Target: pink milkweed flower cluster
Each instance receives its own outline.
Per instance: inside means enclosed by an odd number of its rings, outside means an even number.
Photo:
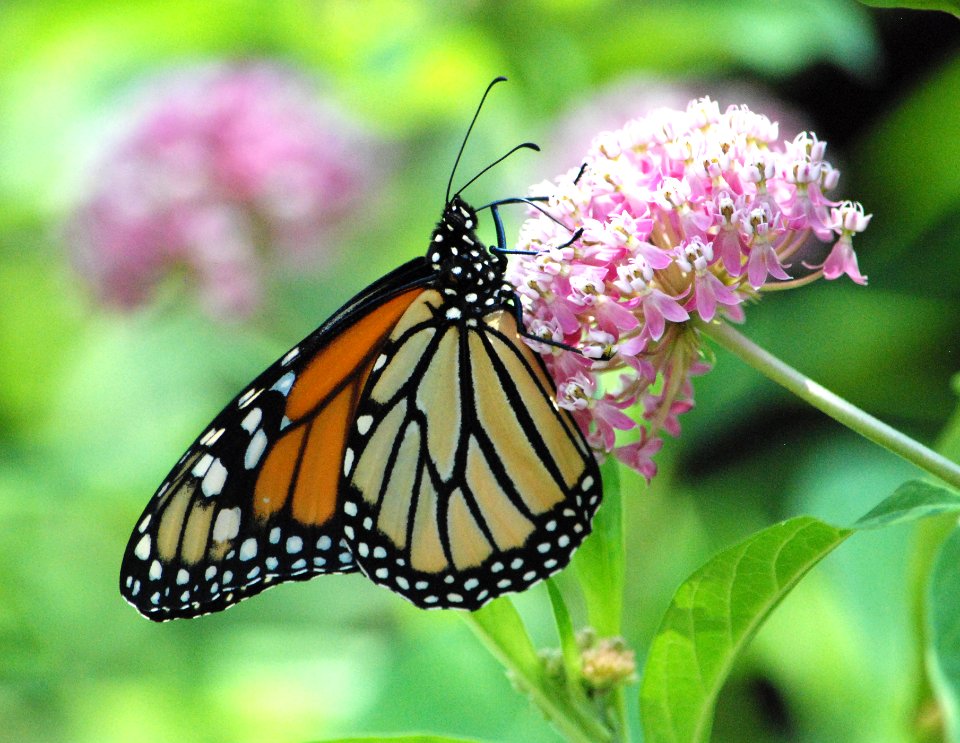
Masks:
[[[166,275],[184,273],[194,281],[201,301],[212,315],[225,318],[249,313],[261,301],[263,275],[276,263],[301,264],[324,254],[320,249],[340,221],[345,223],[363,195],[363,184],[370,181],[369,144],[342,110],[319,97],[314,83],[291,69],[265,61],[233,64],[211,64],[177,72],[146,84],[122,134],[107,145],[90,179],[95,185],[69,223],[68,234],[78,267],[106,301],[126,308],[145,302]]]
[[[649,479],[657,472],[652,457],[662,446],[662,432],[679,435],[679,415],[694,406],[691,377],[709,370],[696,330],[696,321],[743,320],[743,304],[771,286],[781,289],[844,276],[865,285],[852,244],[854,235],[865,230],[870,220],[859,203],[832,201],[828,195],[837,185],[840,173],[825,159],[826,143],[807,131],[786,142],[778,142],[778,124],[744,106],[732,106],[722,113],[717,103],[705,97],[691,102],[684,111],[661,109],[596,138],[580,167],[531,189],[532,196],[547,198],[523,225],[516,249],[530,253],[512,259],[507,277],[520,295],[528,328],[539,337],[580,349],[580,355],[534,341],[556,382],[559,406],[570,410],[597,453],[610,453]],[[792,264],[790,259],[811,238],[833,244],[823,264]]]

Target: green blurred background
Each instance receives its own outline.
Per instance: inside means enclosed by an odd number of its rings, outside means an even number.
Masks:
[[[0,6],[0,555],[0,741],[297,741],[352,734],[426,731],[509,741],[553,741],[557,737],[453,613],[425,613],[354,575],[284,586],[220,615],[159,626],[143,620],[120,599],[115,585],[124,544],[145,502],[189,441],[237,389],[367,282],[425,249],[460,138],[485,84],[498,73],[511,77],[488,102],[459,174],[463,179],[519,141],[535,139],[545,152],[518,154],[470,189],[472,203],[525,192],[529,185],[576,165],[592,134],[665,101],[675,104],[706,93],[813,129],[830,143],[829,158],[843,170],[842,195],[862,200],[875,219],[857,246],[868,289],[842,281],[772,297],[749,309],[745,333],[851,401],[929,443],[941,435],[956,406],[949,380],[958,366],[960,290],[960,26],[947,14],[871,9],[838,0],[615,3],[599,0],[517,3],[165,1],[7,2]],[[216,61],[272,60],[316,81],[318,95],[360,121],[377,154],[359,205],[339,225],[317,270],[269,273],[262,302],[246,321],[212,320],[184,283],[172,277],[148,302],[128,312],[102,305],[74,268],[66,223],[98,179],[90,160],[138,86],[159,74]],[[640,658],[677,584],[717,549],[780,518],[806,512],[842,525],[857,517],[914,472],[907,466],[798,403],[722,352],[712,373],[696,381],[697,407],[683,418],[684,434],[664,448],[652,488],[625,474],[629,544],[625,627]],[[763,630],[720,699],[716,741],[908,741],[920,682],[915,612],[917,535],[906,527],[856,536],[804,581]],[[516,600],[537,642],[553,646],[547,595],[539,586]]]

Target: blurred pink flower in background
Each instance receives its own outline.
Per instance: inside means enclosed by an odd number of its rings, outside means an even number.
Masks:
[[[657,470],[651,458],[662,446],[662,432],[679,435],[679,415],[694,406],[691,377],[708,371],[696,323],[723,318],[741,322],[744,304],[766,290],[799,287],[819,278],[834,279],[845,275],[864,285],[851,242],[871,221],[858,203],[832,201],[825,195],[836,187],[840,173],[825,159],[826,143],[806,131],[782,142],[777,123],[742,106],[731,106],[722,112],[716,102],[704,97],[690,102],[684,110],[662,109],[595,137],[582,163],[556,179],[533,186],[531,195],[548,197],[543,214],[535,209],[522,227],[517,249],[532,254],[513,258],[507,275],[522,299],[527,327],[539,337],[582,349],[579,355],[545,344],[531,343],[545,358],[558,388],[558,404],[571,411],[597,452],[609,452],[650,479]],[[833,243],[825,259],[796,278],[798,249],[809,239]],[[618,432],[635,432],[625,440]]]
[[[121,135],[106,145],[90,176],[93,186],[69,224],[68,234],[78,267],[105,301],[128,308],[148,301],[156,285],[170,274],[184,273],[194,281],[202,304],[214,317],[227,318],[246,315],[261,302],[265,272],[279,263],[292,267],[321,261],[336,228],[354,209],[371,180],[369,143],[356,124],[333,103],[320,97],[314,82],[304,75],[272,62],[203,65],[149,80]]]

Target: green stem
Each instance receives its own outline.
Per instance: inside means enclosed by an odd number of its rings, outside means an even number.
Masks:
[[[615,740],[619,743],[628,743],[631,739],[625,692],[624,687],[619,687],[612,692],[612,697],[610,701],[610,708],[612,713],[615,718],[615,732],[616,736]]]
[[[760,287],[757,291],[765,293],[777,291],[793,290],[812,283],[822,278],[823,273],[822,269],[813,272],[801,278],[786,281],[770,282]]]
[[[559,589],[552,579],[548,578],[545,582],[553,611],[563,660],[566,681],[571,699],[579,706],[587,706],[587,696],[583,693],[580,650],[577,644],[570,615]]]
[[[960,466],[873,417],[818,384],[755,344],[725,322],[705,323],[697,320],[696,328],[758,371],[842,424],[955,488],[960,489]]]
[[[520,662],[509,648],[504,646],[500,639],[473,615],[468,614],[463,617],[468,625],[498,660],[515,675],[530,698],[541,710],[566,739],[572,743],[596,743],[610,740],[610,732],[596,720],[585,715],[567,700],[562,698],[550,687],[539,668],[533,668],[532,664]]]

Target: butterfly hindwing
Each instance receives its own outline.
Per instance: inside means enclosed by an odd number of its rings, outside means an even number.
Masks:
[[[337,506],[344,446],[356,403],[380,347],[407,306],[417,297],[424,274],[422,261],[414,261],[361,292],[315,332],[285,354],[230,402],[181,458],[147,506],[129,542],[121,568],[120,589],[125,598],[150,619],[161,620],[211,613],[286,580],[305,580],[322,573],[351,572],[357,567],[344,543]]]
[[[586,535],[600,499],[600,477],[596,463],[572,417],[557,408],[542,362],[519,338],[513,315],[501,308],[477,320],[448,317],[441,294],[426,290],[407,310],[377,358],[356,413],[356,424],[348,439],[343,512],[343,532],[357,562],[367,576],[425,608],[450,607],[475,609],[500,594],[521,590],[563,568]]]

